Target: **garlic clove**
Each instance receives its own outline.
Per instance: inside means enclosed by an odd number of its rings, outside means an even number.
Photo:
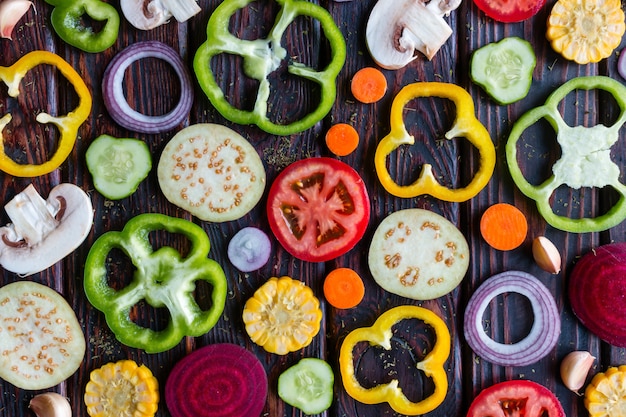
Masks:
[[[560,372],[563,383],[569,389],[574,392],[578,392],[579,389],[583,387],[590,369],[596,358],[586,351],[572,351],[562,360],[560,367]]]
[[[543,236],[539,236],[533,240],[532,247],[532,253],[536,263],[544,270],[552,274],[558,274],[561,270],[561,256],[558,249],[556,247],[550,240]]]
[[[4,0],[0,2],[0,38],[4,38],[11,39],[12,33],[14,28],[19,21],[34,4],[30,1],[26,0]]]
[[[72,417],[72,411],[69,401],[63,396],[54,392],[46,392],[48,393],[39,394],[32,398],[29,404],[29,408],[39,417]]]

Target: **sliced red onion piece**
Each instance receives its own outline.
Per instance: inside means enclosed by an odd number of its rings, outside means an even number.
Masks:
[[[104,103],[113,120],[121,126],[133,131],[150,134],[165,132],[171,130],[182,123],[189,114],[193,101],[193,87],[189,71],[176,51],[164,43],[157,41],[146,41],[132,44],[116,55],[109,64],[104,73],[102,86]],[[176,106],[169,112],[163,115],[155,116],[149,116],[141,113],[131,108],[126,99],[123,89],[123,82],[126,70],[132,63],[145,58],[155,58],[163,60],[172,66],[180,81],[180,97]]]
[[[619,57],[617,64],[617,70],[619,74],[622,78],[626,79],[626,48],[625,48],[620,52]]]
[[[264,367],[254,354],[237,345],[228,343],[219,343],[203,347],[185,356],[174,366],[167,379],[165,387],[165,399],[168,410],[173,417],[221,417],[244,416],[259,416],[265,405],[268,387],[267,377]]]
[[[268,262],[271,252],[271,243],[269,238],[265,232],[255,227],[250,226],[241,229],[235,234],[229,243],[227,250],[228,257],[232,264],[238,269],[243,272],[249,272],[257,270]]]
[[[547,355],[555,346],[560,334],[560,316],[554,298],[548,289],[536,278],[530,274],[519,271],[507,271],[493,276],[485,281],[476,291],[469,300],[465,313],[464,326],[466,340],[477,355],[494,364],[505,366],[525,366],[536,362]],[[487,335],[482,324],[482,317],[490,302],[497,296],[508,292],[514,292],[525,296],[530,302],[534,316],[534,321],[529,334],[520,341],[513,344],[505,344],[497,342]]]

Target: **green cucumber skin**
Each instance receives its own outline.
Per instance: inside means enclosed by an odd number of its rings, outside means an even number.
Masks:
[[[278,383],[278,394],[280,398],[288,404],[299,409],[308,415],[320,414],[331,406],[333,398],[334,372],[328,363],[321,359],[315,358],[305,358],[300,360],[297,364],[287,369],[279,376]]]

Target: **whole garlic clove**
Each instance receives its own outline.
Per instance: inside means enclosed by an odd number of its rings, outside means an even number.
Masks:
[[[72,417],[72,412],[70,404],[68,400],[60,394],[52,392],[46,392],[48,393],[39,394],[32,398],[29,404],[29,408],[39,417]]]
[[[563,383],[569,389],[574,392],[578,392],[579,389],[583,387],[590,369],[596,358],[586,351],[572,351],[562,360],[560,367],[560,372]]]
[[[13,30],[16,25],[31,7],[34,7],[33,2],[26,0],[4,0],[0,2],[0,37],[3,38],[11,39]]]
[[[561,270],[561,256],[558,249],[556,247],[550,240],[543,236],[539,236],[533,240],[532,247],[532,253],[536,263],[544,270],[552,274],[558,274]]]

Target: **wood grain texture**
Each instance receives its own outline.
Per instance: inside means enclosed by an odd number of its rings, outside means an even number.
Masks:
[[[362,138],[357,151],[341,160],[356,168],[367,184],[373,213],[364,237],[351,252],[327,263],[313,264],[294,259],[274,239],[271,261],[257,272],[241,273],[230,264],[225,251],[230,238],[241,228],[252,224],[269,232],[265,211],[266,194],[257,207],[242,219],[220,224],[201,222],[169,203],[159,189],[155,168],[133,196],[117,202],[106,201],[95,189],[84,162],[87,146],[100,134],[143,139],[148,143],[156,164],[162,149],[176,131],[148,136],[125,130],[112,121],[102,101],[101,81],[108,62],[126,46],[144,40],[160,40],[177,50],[191,71],[194,53],[206,38],[206,22],[220,0],[199,0],[202,12],[185,23],[172,22],[147,32],[134,29],[122,18],[120,35],[114,46],[100,54],[87,54],[65,44],[55,35],[50,23],[51,5],[35,0],[36,14],[32,9],[15,29],[13,40],[0,39],[0,66],[9,66],[30,51],[44,49],[61,55],[81,74],[93,95],[94,105],[88,120],[82,125],[73,152],[60,169],[39,178],[17,178],[0,173],[0,202],[6,202],[32,182],[43,195],[60,181],[78,184],[91,195],[95,211],[94,226],[86,241],[71,256],[43,272],[24,278],[3,270],[0,285],[29,278],[58,289],[73,306],[84,329],[89,348],[79,372],[52,390],[69,397],[76,417],[88,416],[82,398],[90,371],[110,361],[129,358],[145,364],[154,372],[162,388],[173,365],[192,350],[211,343],[230,342],[244,346],[260,358],[269,376],[269,395],[263,416],[302,416],[301,412],[280,401],[275,390],[279,373],[302,358],[312,356],[327,359],[336,371],[335,400],[327,417],[397,416],[387,405],[364,405],[353,400],[344,392],[338,370],[338,352],[345,335],[355,328],[371,326],[379,314],[397,305],[416,304],[432,309],[449,324],[453,352],[445,365],[450,385],[445,402],[429,416],[464,416],[473,397],[482,389],[502,380],[527,378],[543,384],[557,394],[568,416],[586,416],[582,398],[566,390],[557,373],[560,360],[572,350],[588,350],[598,358],[592,373],[626,362],[626,349],[605,344],[578,323],[567,301],[568,275],[578,258],[600,244],[626,240],[626,223],[601,233],[573,234],[550,228],[538,213],[535,204],[516,189],[507,168],[504,149],[512,124],[526,111],[542,104],[555,87],[576,76],[602,74],[621,80],[616,70],[617,53],[598,64],[581,66],[564,60],[551,49],[545,38],[546,19],[555,0],[551,0],[535,17],[523,23],[501,24],[487,18],[468,0],[447,19],[455,34],[430,62],[420,56],[404,69],[384,72],[390,88],[381,102],[366,105],[356,102],[350,92],[351,75],[364,66],[374,66],[365,43],[365,26],[375,0],[331,1],[315,2],[328,9],[345,37],[349,57],[337,80],[337,99],[329,115],[306,132],[284,137],[270,135],[253,126],[240,126],[227,121],[214,109],[194,79],[195,100],[191,113],[181,126],[208,122],[225,124],[242,134],[255,146],[266,167],[268,185],[290,162],[311,156],[331,156],[324,145],[323,136],[332,123],[351,122]],[[118,343],[99,312],[88,303],[81,285],[85,259],[93,241],[107,230],[119,230],[136,214],[158,212],[195,221],[203,227],[212,241],[210,256],[222,265],[228,277],[228,300],[220,322],[206,335],[195,339],[187,338],[170,351],[150,355]],[[417,81],[453,82],[467,89],[474,99],[477,117],[487,128],[497,149],[497,164],[492,180],[478,196],[464,203],[452,204],[424,196],[404,200],[387,194],[376,177],[373,160],[377,142],[389,132],[389,112],[394,95],[404,86]],[[410,207],[426,208],[443,215],[458,226],[470,243],[471,266],[461,286],[440,299],[420,303],[387,293],[375,284],[367,265],[368,245],[377,225],[389,212]],[[498,367],[477,357],[465,343],[462,326],[465,305],[475,289],[490,276],[512,268],[533,273],[552,291],[561,312],[562,327],[558,346],[542,361],[525,367]],[[309,347],[285,356],[271,355],[252,343],[245,332],[241,316],[244,303],[267,278],[288,275],[308,283],[321,299],[324,317],[320,333]],[[449,141],[442,138],[456,116],[454,106],[445,100],[428,98],[413,100],[405,110],[405,121],[417,143],[390,154],[389,170],[400,183],[412,183],[423,163],[431,163],[441,182],[453,188],[466,185],[478,168],[477,151],[460,138]],[[5,86],[0,86],[0,115],[11,111],[15,122],[3,132],[6,150],[18,161],[43,162],[56,145],[57,131],[37,124],[33,118],[41,110],[63,114],[74,106],[77,98],[68,83],[50,67],[39,68],[26,78],[16,99],[8,97]],[[528,97],[508,106],[497,106],[469,77],[469,58],[475,49],[508,36],[518,36],[531,41],[538,59]],[[401,383],[416,400],[430,391],[430,380],[412,371],[403,342],[418,344],[417,357],[434,342],[417,322],[400,329],[395,350],[390,353],[366,346],[358,364],[366,381],[388,378],[379,369],[396,360],[395,370],[403,377]],[[173,72],[160,61],[149,59],[131,65],[124,82],[130,106],[147,114],[163,114],[173,107],[180,87]],[[529,217],[529,235],[520,249],[507,252],[492,250],[481,238],[478,225],[482,211],[495,202],[513,203]],[[310,83],[294,80],[281,70],[272,76],[271,118],[282,121],[297,119],[318,103],[317,89]],[[521,339],[533,321],[527,300],[510,293],[494,300],[486,316],[494,339],[509,342]],[[291,58],[318,68],[328,61],[329,47],[318,23],[300,17],[288,29],[284,40]],[[327,273],[337,267],[352,267],[365,279],[366,297],[356,309],[336,310],[322,300],[322,281]],[[537,183],[547,177],[560,154],[548,124],[538,124],[529,136],[523,155],[530,161],[524,170]],[[253,105],[255,83],[242,75],[240,58],[222,55],[210,64],[231,103],[248,109]],[[570,122],[592,124],[616,118],[615,103],[598,93],[578,93],[560,106]],[[261,0],[231,19],[232,32],[245,39],[267,35],[278,6]],[[574,217],[606,210],[616,199],[609,193],[587,189],[580,191],[560,190],[557,199],[563,212]],[[533,263],[529,244],[536,235],[546,235],[562,250],[563,271],[552,277]],[[31,417],[27,402],[36,394],[2,382],[0,417]],[[147,309],[137,312],[141,320],[161,322],[167,318],[162,311]],[[623,168],[626,156],[623,134],[611,157]],[[183,248],[185,243],[170,235],[161,241]],[[170,416],[163,398],[157,416]],[[9,221],[4,211],[0,215],[3,225]]]

